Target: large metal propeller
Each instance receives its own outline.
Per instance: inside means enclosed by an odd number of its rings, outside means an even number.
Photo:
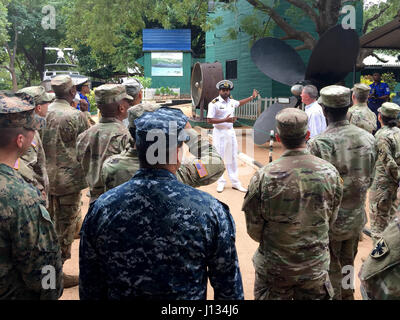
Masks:
[[[355,30],[349,29],[343,29],[340,24],[328,30],[318,41],[310,57],[309,62],[306,68],[299,54],[290,46],[281,40],[269,37],[258,40],[251,49],[251,56],[253,61],[260,71],[272,79],[283,84],[291,86],[299,84],[303,85],[309,83],[314,84],[319,90],[325,86],[337,83],[345,78],[348,73],[352,71],[356,63],[360,47],[359,42],[359,38]],[[292,97],[290,105],[276,104],[271,106],[263,112],[257,120],[254,126],[254,140],[256,144],[263,144],[270,139],[269,131],[276,130],[275,116],[280,110],[297,104],[292,102],[299,98]]]
[[[276,38],[267,37],[259,40],[255,43],[251,50],[251,58],[258,68],[258,69],[271,78],[276,81],[290,86],[303,79],[306,71],[306,67],[299,54],[290,46],[284,42]]]

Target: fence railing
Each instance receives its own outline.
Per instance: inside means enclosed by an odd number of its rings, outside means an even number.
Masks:
[[[242,118],[240,119],[256,120],[264,110],[273,104],[277,102],[278,102],[278,98],[262,98],[259,96],[258,98],[250,102],[245,105],[235,109],[235,117]]]
[[[157,89],[151,88],[146,88],[144,89],[143,90],[143,95],[142,99],[145,101],[154,100],[154,97]],[[177,95],[176,98],[179,98],[180,96],[180,88],[171,88],[171,90],[178,94]]]

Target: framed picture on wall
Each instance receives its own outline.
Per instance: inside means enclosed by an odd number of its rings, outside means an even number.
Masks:
[[[178,77],[183,76],[183,52],[152,52],[151,55],[152,72],[152,76],[176,76]]]

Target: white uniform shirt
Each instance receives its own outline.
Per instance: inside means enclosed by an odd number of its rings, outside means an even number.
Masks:
[[[315,102],[305,107],[305,111],[308,117],[308,129],[310,132],[310,138],[312,138],[320,134],[326,130],[327,126],[325,117],[323,113],[322,107],[319,105],[317,101],[315,101]]]
[[[215,103],[211,102],[209,103],[208,110],[207,118],[211,118],[222,119],[229,117],[234,117],[234,112],[235,108],[239,107],[240,102],[236,100],[228,98],[226,102],[220,95]],[[219,124],[213,124],[214,128],[219,129],[233,129],[233,123],[221,123]]]

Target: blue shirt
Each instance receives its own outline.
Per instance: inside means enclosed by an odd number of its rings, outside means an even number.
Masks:
[[[390,90],[388,84],[381,82],[377,84],[375,82],[370,85],[371,91],[370,89],[370,94],[373,94],[375,91],[375,96],[378,97],[387,96],[385,95],[390,95]],[[371,97],[368,101],[368,103],[369,107],[376,113],[378,108],[385,102],[384,100],[380,100],[372,98]]]
[[[90,104],[88,98],[80,92],[78,92],[81,100],[82,99],[83,99],[87,101],[88,105],[88,112],[90,112]],[[80,110],[80,103],[77,105],[77,109]]]
[[[148,169],[140,169],[130,181],[103,194],[97,201],[92,204],[82,226],[80,248],[80,299],[130,299],[139,298],[165,300],[182,300],[206,299],[207,281],[209,277],[216,299],[243,299],[242,282],[235,245],[235,226],[228,207],[208,194],[183,184],[178,181],[175,175],[166,170]]]

